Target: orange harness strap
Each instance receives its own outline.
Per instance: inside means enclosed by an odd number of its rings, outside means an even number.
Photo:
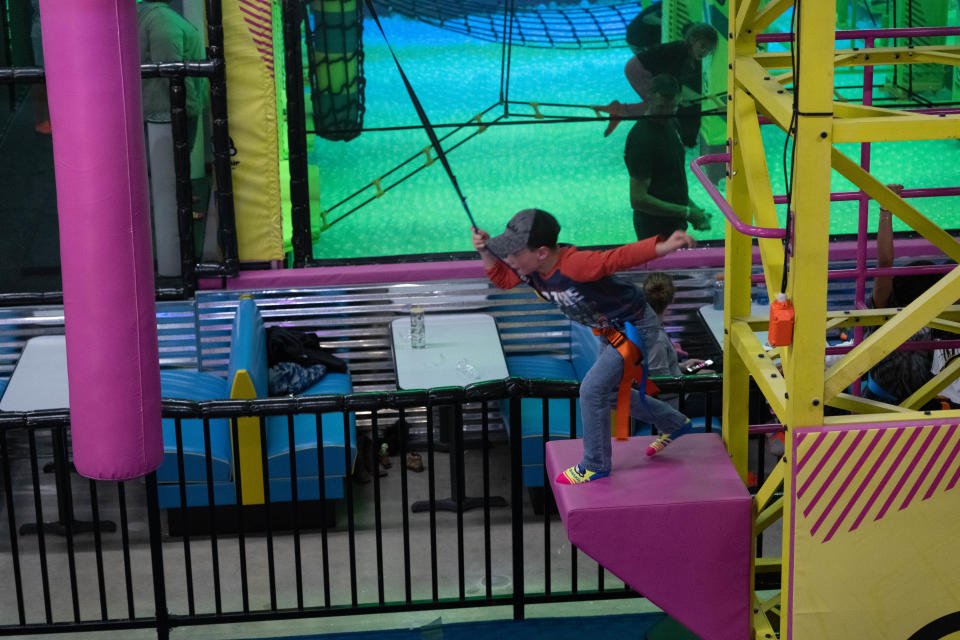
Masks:
[[[623,375],[618,390],[616,412],[615,437],[617,441],[624,441],[628,439],[630,431],[630,409],[632,385],[635,380],[639,382],[643,379],[643,355],[639,348],[620,331],[614,328],[597,329],[593,328],[593,334],[604,336],[623,358],[624,364]],[[646,385],[646,394],[653,395],[659,392],[659,388],[647,378]]]

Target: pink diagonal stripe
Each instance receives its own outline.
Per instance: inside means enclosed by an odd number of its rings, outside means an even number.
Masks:
[[[836,475],[849,456],[852,448],[856,446],[856,441],[853,446],[847,449],[847,450],[825,480],[810,503],[804,511],[804,516],[809,516],[816,504],[830,485],[833,479]],[[827,457],[831,456],[836,448],[840,445],[844,438],[849,432],[842,432],[835,441],[827,455]],[[808,486],[813,480],[812,476],[808,480]],[[798,497],[802,494],[804,489],[799,492]],[[819,467],[815,472],[819,472]],[[859,432],[862,436],[863,431]]]
[[[238,0],[238,3],[250,7],[254,11],[264,14],[266,19],[272,21],[272,13],[269,6],[264,6],[263,3],[257,2],[252,2],[249,0]]]
[[[263,29],[268,29],[272,30],[269,22],[264,23],[259,16],[242,7],[239,7],[239,11],[244,14],[245,14],[244,21],[257,27]]]
[[[919,450],[913,457],[904,473],[901,475],[899,480],[875,518],[875,521],[881,519],[885,514],[896,497],[906,483],[909,477],[936,435],[938,429],[930,428],[930,432]],[[922,431],[918,427],[917,432]]]
[[[256,47],[257,51],[258,51],[263,54],[267,57],[271,59],[273,58],[273,50],[271,49],[266,49],[262,47]]]
[[[960,467],[959,465],[951,480],[946,487],[945,491],[953,489],[956,484],[960,478]]]
[[[930,460],[924,468],[915,484],[911,489],[899,510],[907,508],[923,482],[939,458],[957,427],[956,425],[952,425],[946,429],[946,433]],[[943,432],[943,424],[941,427],[934,429],[935,432]]]
[[[852,525],[849,531],[854,531],[859,525],[881,492],[891,476],[894,472],[908,449],[912,446],[912,443],[919,434],[919,429],[914,429],[912,434],[902,449],[886,474],[880,483],[876,488],[861,512]],[[878,463],[883,462],[887,457],[887,453],[892,453],[891,448],[888,446]],[[904,430],[900,429],[897,434],[897,439]]]
[[[819,433],[816,438],[816,439],[807,451],[803,458],[802,457],[798,463],[797,470],[798,475],[803,469],[804,465],[808,462],[815,451],[826,437],[826,433]],[[806,439],[807,435],[803,438]]]
[[[860,468],[869,457],[876,445],[881,441],[883,436],[887,432],[884,430],[875,430],[865,451],[858,459],[851,473],[847,475],[839,491],[825,512],[821,517],[821,521],[817,522],[811,535],[815,532],[828,512],[832,511],[835,502],[846,490],[849,483],[853,480]],[[839,517],[829,531],[823,542],[829,541],[845,518],[850,508],[855,502],[869,481],[876,469],[876,465],[857,489],[852,499],[841,512]]]
[[[270,39],[265,39],[254,36],[252,39],[255,44],[261,45],[271,49],[273,49],[273,41]],[[252,34],[252,29],[251,32]]]
[[[947,459],[938,473],[937,476],[924,496],[923,500],[927,500],[931,497],[949,468],[960,451],[960,439],[958,439]]]
[[[832,483],[833,479],[836,475],[844,466],[867,432],[866,430],[862,430],[857,433],[854,441],[847,450],[828,478],[815,498],[804,512],[804,516],[809,516],[810,513],[826,487]],[[815,535],[817,531],[823,522],[831,512],[834,506],[845,490],[851,478],[862,463],[864,456],[860,456],[856,465],[851,473],[846,474],[844,480],[811,530],[811,535]],[[869,446],[866,453],[869,454]]]
[[[244,21],[248,24],[248,31],[255,36],[263,38],[266,40],[272,41],[273,38],[272,33],[263,30],[259,28],[255,27],[253,22],[248,20],[245,17]]]
[[[829,449],[821,459],[814,470],[810,474],[797,494],[797,498],[801,498],[808,488],[810,487],[820,471],[833,454],[837,447],[842,441],[848,432],[844,431],[839,433],[838,437],[835,437],[833,442]]]

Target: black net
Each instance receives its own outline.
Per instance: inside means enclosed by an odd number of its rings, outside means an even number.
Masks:
[[[307,3],[307,44],[315,134],[330,140],[350,140],[359,135],[362,129],[364,109],[364,90],[362,32],[362,3],[358,0],[316,0]]]
[[[584,1],[579,4],[530,4],[512,3],[514,15],[505,17],[509,0],[494,0],[486,2],[479,0],[375,0],[378,10],[382,7],[384,14],[395,12],[410,18],[485,41],[504,42],[507,35],[513,45],[534,47],[588,49],[620,47],[626,46],[625,38],[628,23],[643,9],[640,2],[619,2],[615,4],[599,4]]]

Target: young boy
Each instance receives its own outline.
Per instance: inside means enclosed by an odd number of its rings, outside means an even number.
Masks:
[[[580,251],[574,246],[556,244],[560,226],[552,215],[539,209],[524,209],[511,219],[503,233],[493,238],[485,231],[474,228],[472,240],[481,257],[491,281],[500,288],[509,289],[524,281],[554,304],[570,319],[596,329],[624,329],[625,323],[633,323],[645,343],[655,339],[659,321],[647,303],[641,289],[611,274],[683,248],[695,246],[695,239],[679,230],[664,241],[658,236],[605,251]],[[619,352],[607,344],[582,382],[580,392],[584,447],[582,462],[562,472],[556,479],[560,484],[580,484],[608,476],[611,468],[610,410],[616,405],[617,392],[625,363]],[[691,429],[687,418],[667,404],[651,397],[642,398],[639,391],[633,390],[631,396],[631,416],[656,425],[663,435],[648,448],[647,455],[653,455]]]

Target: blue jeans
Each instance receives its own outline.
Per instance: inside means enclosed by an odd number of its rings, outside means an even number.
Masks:
[[[608,344],[603,348],[596,361],[585,377],[580,388],[580,395],[584,450],[582,462],[583,467],[594,472],[608,472],[611,467],[612,449],[610,427],[610,411],[615,408],[618,389],[623,372],[623,360],[619,352]],[[649,396],[643,402],[640,390],[634,389],[631,398],[631,417],[654,424],[661,433],[672,433],[682,427],[687,421],[686,417],[667,403]],[[645,319],[636,324],[646,342],[653,341],[654,334],[650,327],[655,327],[658,321],[655,314],[648,310]]]

